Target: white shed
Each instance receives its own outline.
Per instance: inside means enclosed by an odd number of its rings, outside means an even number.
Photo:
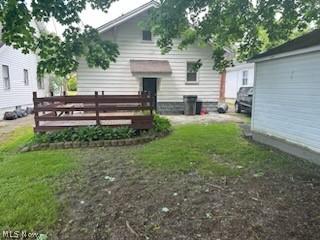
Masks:
[[[308,159],[320,164],[320,30],[316,30],[310,33],[257,56],[252,59],[255,64],[255,90],[252,117],[252,127],[254,139],[260,142],[271,145],[289,153]]]
[[[239,91],[240,87],[252,87],[254,84],[254,63],[245,63],[241,64],[238,64],[233,67],[227,68],[226,71],[226,77],[225,94],[225,98],[228,99],[236,99],[238,91]]]

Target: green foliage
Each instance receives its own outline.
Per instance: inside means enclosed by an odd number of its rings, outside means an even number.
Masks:
[[[115,0],[90,0],[68,1],[52,0],[54,1],[34,0],[31,1],[31,8],[27,8],[26,1],[1,0],[0,3],[0,23],[3,27],[2,32],[2,41],[8,45],[21,49],[24,53],[35,52],[40,56],[40,61],[38,65],[38,73],[41,75],[45,73],[52,73],[63,77],[75,71],[78,66],[78,59],[84,57],[90,67],[100,67],[107,70],[111,62],[115,62],[116,58],[119,54],[118,47],[115,43],[101,38],[98,31],[89,26],[85,26],[83,30],[74,26],[80,22],[80,18],[79,14],[85,9],[87,3],[96,9],[100,9],[106,11]],[[55,35],[42,32],[39,35],[31,22],[34,19],[39,22],[47,22],[54,17],[56,21],[66,27],[62,39]]]
[[[64,88],[64,77],[54,75],[50,75],[49,78],[50,87],[50,91],[54,92],[55,93],[57,92],[62,93]]]
[[[67,83],[68,91],[77,91],[77,79],[76,75],[72,74],[74,75],[72,75],[67,79]]]
[[[72,128],[68,128],[63,130],[44,134],[37,134],[32,142],[37,143],[44,143],[65,142],[69,142],[74,141],[85,142],[101,140],[108,140],[125,139],[134,137],[136,134],[135,130],[127,127],[112,128],[108,127],[91,126],[91,127]]]
[[[155,115],[153,121],[153,128],[155,132],[160,133],[167,133],[171,131],[172,129],[172,127],[170,121],[167,119],[158,115]]]
[[[154,34],[160,37],[157,43],[161,48],[163,53],[169,52],[173,46],[173,39],[181,39],[180,46],[184,48],[189,44],[193,44],[198,40],[204,41],[213,45],[214,55],[214,68],[220,72],[224,70],[231,62],[226,59],[223,49],[237,47],[238,51],[237,56],[239,61],[246,60],[261,51],[281,43],[291,38],[292,33],[304,31],[309,26],[313,24],[320,25],[320,2],[313,0],[272,0],[268,1],[264,0],[259,1],[247,0],[228,0],[224,1],[218,0],[161,0],[159,8],[154,10],[152,15],[146,24],[151,28]],[[260,37],[263,31],[265,36]]]

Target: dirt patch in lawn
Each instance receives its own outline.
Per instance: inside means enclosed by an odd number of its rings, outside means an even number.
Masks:
[[[138,147],[95,149],[79,152],[83,159],[84,170],[75,174],[63,183],[64,190],[59,193],[60,201],[63,205],[61,216],[55,230],[51,235],[50,239],[68,240],[77,239],[100,240],[109,239],[114,240],[119,239],[199,239],[203,240],[212,239],[220,240],[229,239],[248,240],[252,239],[293,240],[320,240],[320,175],[319,171],[308,166],[289,173],[281,173],[271,170],[261,174],[249,173],[241,177],[207,177],[201,176],[195,172],[189,173],[165,173],[148,169],[137,164],[132,154]]]

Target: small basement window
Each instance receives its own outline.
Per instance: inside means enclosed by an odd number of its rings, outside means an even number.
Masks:
[[[29,85],[29,81],[28,70],[26,69],[23,70],[24,76],[24,82],[25,86],[28,86]]]
[[[198,81],[198,76],[197,63],[195,62],[187,62],[187,83],[197,83]]]
[[[2,72],[4,87],[5,90],[9,90],[10,88],[10,81],[9,66],[5,65],[2,65]]]
[[[151,31],[148,30],[144,30],[142,33],[143,41],[152,41],[152,35]]]

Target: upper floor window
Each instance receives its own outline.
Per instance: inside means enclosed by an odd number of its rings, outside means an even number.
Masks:
[[[2,72],[4,87],[4,89],[8,90],[9,88],[10,90],[10,81],[9,66],[5,65],[2,65]]]
[[[37,82],[38,89],[44,89],[44,81],[43,77],[39,76],[38,75]]]
[[[187,83],[197,83],[198,81],[198,72],[197,63],[195,62],[187,62]]]
[[[26,69],[23,70],[24,76],[24,82],[25,86],[28,86],[29,85],[29,81],[28,70]]]
[[[144,30],[142,33],[142,39],[145,41],[152,41],[152,35],[151,31],[147,30]]]
[[[242,84],[243,86],[247,86],[248,84],[248,71],[246,70],[242,72]]]

